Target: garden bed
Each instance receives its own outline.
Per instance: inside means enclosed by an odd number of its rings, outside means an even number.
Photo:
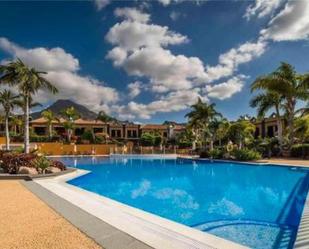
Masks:
[[[71,168],[67,167],[66,170],[59,172],[55,173],[39,174],[35,175],[27,174],[16,174],[0,173],[0,180],[30,180],[40,178],[54,177],[57,176],[62,175],[76,171],[76,169],[75,168]]]
[[[35,153],[31,153],[27,154],[23,153],[13,152],[0,151],[0,167],[1,171],[0,175],[1,179],[27,179],[45,177],[53,176],[58,175],[72,171],[74,169],[68,169],[62,162],[50,159],[41,154]]]

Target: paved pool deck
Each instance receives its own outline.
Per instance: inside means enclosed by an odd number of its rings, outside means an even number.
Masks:
[[[22,181],[14,180],[0,180],[0,245],[1,249],[41,249],[45,248],[54,249],[99,249],[103,248],[93,240],[87,236],[38,198],[35,195],[22,185]]]
[[[52,249],[81,249],[94,248],[117,249],[151,249],[152,247],[130,235],[123,231],[126,229],[120,230],[89,213],[33,181],[3,180],[0,183],[0,204],[1,208],[0,217],[0,238],[1,248],[6,249],[20,248],[27,249],[51,248]],[[295,248],[309,248],[309,195],[308,195],[296,241]],[[265,163],[309,167],[309,160],[289,159],[281,159],[274,158],[267,160],[261,160],[258,162]],[[208,246],[203,248],[226,248],[219,245],[215,247]]]
[[[256,162],[263,163],[277,164],[284,165],[294,166],[296,165],[298,166],[309,167],[309,160],[298,159],[278,158],[273,158],[269,159],[265,159],[259,160]]]

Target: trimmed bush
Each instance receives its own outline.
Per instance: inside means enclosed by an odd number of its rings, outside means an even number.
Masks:
[[[245,149],[237,149],[232,152],[232,154],[235,158],[236,160],[241,161],[248,161],[257,160],[261,159],[261,154],[258,152],[257,151],[244,148]]]
[[[309,144],[295,144],[297,145],[293,145],[291,149],[291,156],[294,157],[303,157],[301,158],[309,157]]]

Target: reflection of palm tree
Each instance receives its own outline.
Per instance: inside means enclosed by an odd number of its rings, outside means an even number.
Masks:
[[[9,126],[9,118],[14,107],[16,106],[17,100],[19,97],[18,95],[14,95],[11,91],[7,90],[4,90],[4,91],[0,93],[0,103],[2,106],[4,111],[5,125],[6,143],[6,150],[8,150],[10,149],[10,145]]]
[[[289,145],[290,149],[294,141],[294,119],[296,111],[295,109],[298,100],[309,101],[309,75],[301,75],[297,74],[294,68],[289,64],[285,63],[281,63],[278,69],[272,73],[268,75],[260,77],[254,81],[251,87],[252,90],[263,90],[267,92],[274,92],[280,96],[278,97],[283,99],[282,105],[285,111],[285,114],[287,118]]]
[[[33,68],[28,67],[19,59],[6,65],[0,65],[0,71],[2,74],[0,78],[0,82],[8,84],[13,86],[17,86],[20,94],[25,97],[24,114],[24,147],[25,153],[29,153],[29,111],[30,107],[29,105],[30,101],[29,101],[31,97],[41,89],[44,88],[48,90],[53,93],[57,93],[57,89],[48,81],[43,77],[41,75],[46,73],[37,71]]]

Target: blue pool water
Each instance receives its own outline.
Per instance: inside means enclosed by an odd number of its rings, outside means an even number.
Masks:
[[[272,166],[254,166],[245,164],[187,160],[181,159],[143,159],[86,157],[88,158],[57,158],[68,165],[92,171],[90,173],[68,182],[73,185],[157,215],[247,246],[255,248],[292,248],[294,242],[309,184],[309,175],[307,170],[301,168]]]

